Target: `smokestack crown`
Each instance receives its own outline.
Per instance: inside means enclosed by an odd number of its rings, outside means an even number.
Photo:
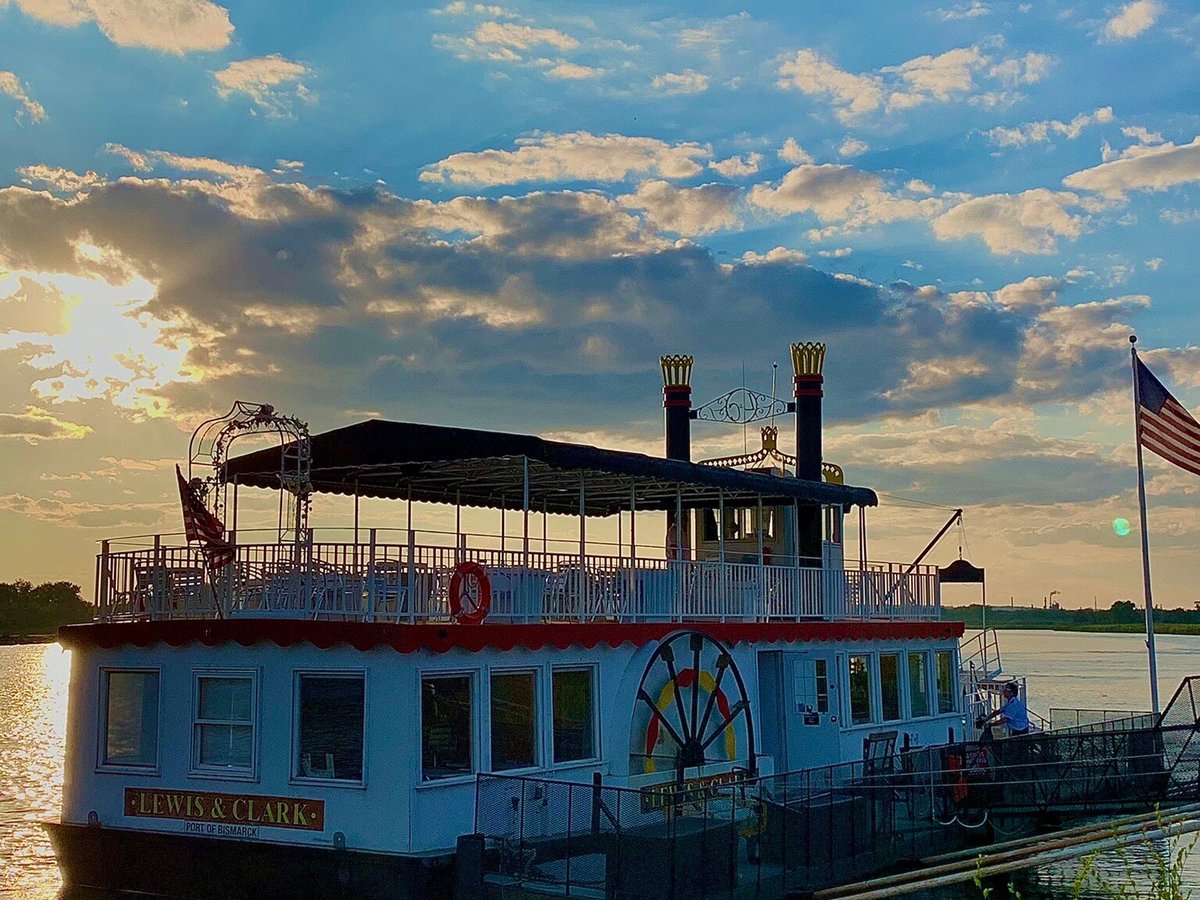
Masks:
[[[690,381],[694,358],[689,355],[670,355],[660,357],[660,365],[662,370],[664,385],[664,389],[679,388],[690,388]]]
[[[791,344],[791,352],[794,374],[797,378],[822,378],[826,347],[823,342],[798,342]]]

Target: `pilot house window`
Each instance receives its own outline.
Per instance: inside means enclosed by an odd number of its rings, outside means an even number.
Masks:
[[[474,770],[473,733],[474,723],[471,676],[467,675],[425,677],[422,681],[421,731],[422,735],[422,772],[424,780],[435,780],[471,774]]]
[[[303,674],[298,677],[298,756],[295,762],[295,776],[303,778],[314,778],[361,782],[363,775],[364,708],[365,679],[362,674]]]
[[[254,676],[248,674],[222,674],[218,675],[199,675],[196,679],[196,709],[193,754],[193,766],[198,770],[248,774],[253,772],[255,706]]]
[[[157,671],[127,671],[103,670],[103,685],[104,719],[101,752],[101,764],[107,766],[154,768],[157,764],[159,676]]]

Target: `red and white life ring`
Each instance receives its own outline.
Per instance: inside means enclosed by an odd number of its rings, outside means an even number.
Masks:
[[[481,623],[486,617],[490,609],[491,597],[490,580],[483,566],[474,561],[466,561],[459,564],[454,570],[449,587],[449,603],[451,615],[458,623],[471,625]]]

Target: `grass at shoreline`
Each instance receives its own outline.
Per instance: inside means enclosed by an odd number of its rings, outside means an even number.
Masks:
[[[1040,623],[1022,623],[1016,624],[989,625],[990,628],[997,630],[1033,630],[1092,633],[1143,634],[1146,627],[1142,623],[1086,625],[1079,625]],[[1155,635],[1200,635],[1200,624],[1191,624],[1155,623]],[[977,630],[978,624],[969,624],[967,628]],[[943,621],[956,621],[951,618]]]

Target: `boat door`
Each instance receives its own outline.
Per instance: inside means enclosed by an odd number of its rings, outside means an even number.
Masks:
[[[785,669],[789,669],[791,702],[787,710],[787,728],[788,768],[792,770],[833,764],[841,761],[841,712],[838,658],[834,651],[806,650],[786,654]]]

